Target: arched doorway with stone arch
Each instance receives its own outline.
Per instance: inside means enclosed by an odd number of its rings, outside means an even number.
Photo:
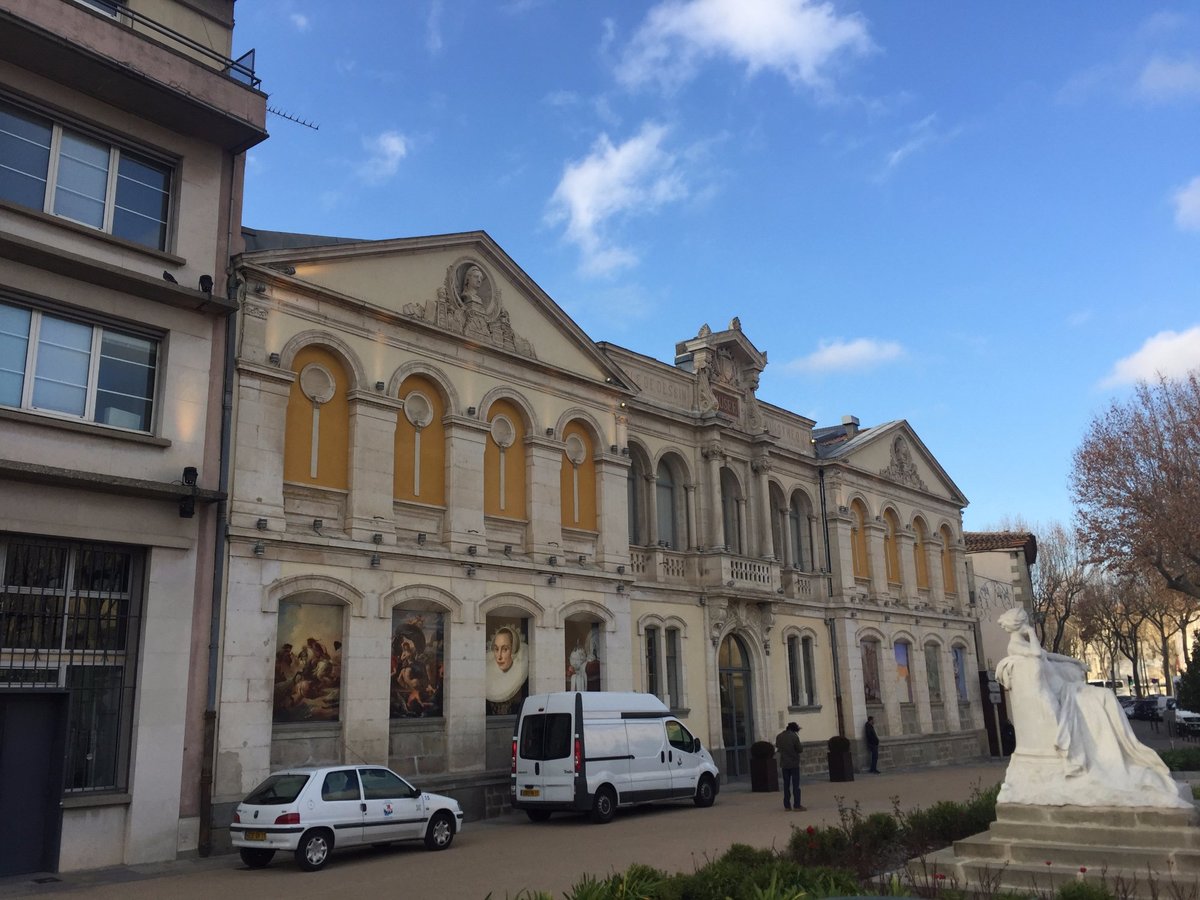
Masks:
[[[730,632],[721,642],[718,653],[718,670],[722,742],[725,752],[724,774],[730,778],[745,776],[749,771],[749,748],[754,739],[753,680],[751,658],[744,640],[736,634]]]

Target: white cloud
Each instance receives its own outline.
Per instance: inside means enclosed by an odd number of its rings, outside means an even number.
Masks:
[[[1181,230],[1200,230],[1200,175],[1174,193],[1172,198],[1175,208],[1175,223]]]
[[[437,55],[443,47],[443,41],[441,31],[441,24],[442,4],[439,0],[435,0],[430,6],[426,21],[425,47],[431,55]]]
[[[806,356],[787,363],[785,367],[789,372],[810,373],[821,373],[835,371],[865,371],[905,357],[905,350],[899,342],[864,338],[858,338],[847,341],[840,339],[829,341],[821,341],[817,350]]]
[[[291,13],[288,18],[295,29],[299,31],[307,31],[311,26],[311,21],[308,16],[300,13]]]
[[[1200,64],[1193,60],[1170,60],[1155,56],[1142,69],[1137,80],[1136,89],[1139,96],[1153,102],[1168,102],[1179,99],[1200,98]]]
[[[636,264],[637,256],[633,251],[616,245],[606,234],[608,223],[615,218],[651,213],[666,204],[687,197],[688,189],[674,156],[662,147],[668,130],[666,126],[647,122],[639,133],[622,144],[615,146],[606,134],[599,137],[588,156],[579,161],[568,163],[549,203],[547,218],[552,225],[566,221],[566,237],[583,251],[583,270],[590,274],[604,274]]]
[[[1200,324],[1182,332],[1163,331],[1147,339],[1139,350],[1129,356],[1118,360],[1109,374],[1101,383],[1101,387],[1111,387],[1129,384],[1139,381],[1155,381],[1160,375],[1170,378],[1180,377],[1197,366],[1200,356]]]
[[[865,54],[874,49],[864,18],[856,14],[839,16],[831,3],[811,0],[665,0],[651,9],[626,49],[616,74],[627,87],[657,82],[663,89],[675,89],[691,78],[705,59],[720,57],[745,66],[751,76],[765,69],[780,73],[797,86],[804,86],[823,94],[830,93],[829,70],[844,56]]]
[[[1078,328],[1088,323],[1093,318],[1093,311],[1090,309],[1084,309],[1070,313],[1066,320],[1068,326],[1072,328]]]
[[[407,153],[407,139],[396,131],[386,131],[376,136],[363,139],[363,146],[371,155],[358,167],[358,175],[370,184],[382,183],[396,174],[400,163]]]
[[[952,140],[960,134],[961,129],[957,128],[945,132],[938,127],[938,118],[936,114],[931,114],[909,126],[906,138],[901,145],[887,155],[884,170],[880,178],[885,178],[909,157],[931,146]]]

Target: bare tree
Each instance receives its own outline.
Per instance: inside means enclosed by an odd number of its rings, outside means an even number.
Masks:
[[[1160,378],[1156,385],[1140,383],[1127,404],[1115,402],[1093,422],[1074,456],[1071,480],[1081,540],[1090,559],[1125,574],[1146,570],[1158,573],[1167,587],[1200,599],[1200,369],[1177,381]]]
[[[1136,605],[1146,625],[1153,630],[1162,661],[1166,692],[1174,696],[1174,675],[1171,664],[1172,658],[1170,638],[1176,633],[1175,614],[1181,598],[1178,592],[1166,588],[1158,578],[1138,577],[1128,580],[1127,602]]]
[[[1139,603],[1131,598],[1129,584],[1109,578],[1096,578],[1090,581],[1079,600],[1078,617],[1081,633],[1085,640],[1094,641],[1113,648],[1130,661],[1133,673],[1136,696],[1145,694],[1141,682],[1142,630],[1146,617]]]
[[[1067,653],[1074,641],[1077,629],[1073,620],[1078,602],[1091,577],[1092,568],[1085,559],[1075,534],[1059,523],[1054,522],[1038,530],[1038,555],[1036,564],[1031,573],[1033,592],[1033,613],[1039,638],[1043,646],[1055,653]]]

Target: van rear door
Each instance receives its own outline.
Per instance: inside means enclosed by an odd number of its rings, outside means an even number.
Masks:
[[[516,783],[518,801],[569,803],[574,798],[575,786],[574,737],[575,732],[573,710],[549,710],[529,713],[521,718],[518,740]]]

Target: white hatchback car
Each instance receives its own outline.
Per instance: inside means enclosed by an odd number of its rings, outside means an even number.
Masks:
[[[292,851],[300,868],[312,872],[325,866],[332,849],[366,844],[376,846],[403,840],[423,840],[429,850],[447,849],[463,824],[463,813],[458,801],[446,796],[422,792],[388,768],[376,766],[335,766],[287,769],[272,774],[237,806],[230,828],[232,840],[247,867],[260,868],[269,864],[277,850]]]

